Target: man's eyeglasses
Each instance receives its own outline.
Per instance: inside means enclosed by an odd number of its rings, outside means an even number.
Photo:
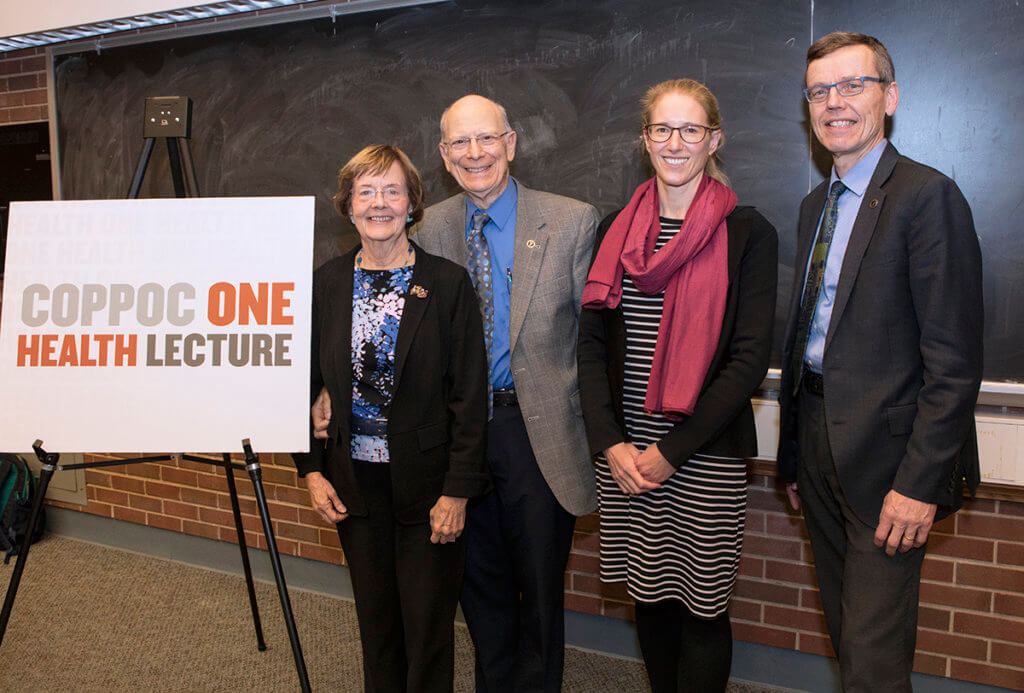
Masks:
[[[862,76],[853,78],[842,80],[832,84],[820,85],[813,85],[802,90],[803,93],[808,103],[819,103],[827,100],[830,89],[834,87],[841,96],[846,97],[854,96],[863,92],[866,81],[872,81],[883,85],[888,80],[866,76]]]
[[[444,143],[450,150],[457,152],[463,152],[469,149],[471,141],[475,140],[481,148],[488,149],[497,146],[505,135],[507,135],[512,131],[507,131],[499,134],[485,134],[472,137],[459,137]]]
[[[662,143],[667,141],[671,138],[673,131],[677,131],[684,142],[692,144],[700,143],[706,137],[709,132],[720,129],[692,123],[688,123],[678,127],[673,127],[664,123],[647,124],[643,129],[649,140],[656,143]]]

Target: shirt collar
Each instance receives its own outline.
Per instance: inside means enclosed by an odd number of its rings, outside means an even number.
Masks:
[[[888,143],[887,139],[883,138],[878,144],[858,161],[841,179],[845,186],[859,197],[862,197],[869,184],[880,159]],[[830,180],[830,185],[840,179],[833,165]]]
[[[500,232],[504,230],[511,220],[516,209],[518,193],[515,180],[510,175],[508,184],[500,196],[485,211],[492,222]],[[466,211],[466,230],[470,228],[473,214],[480,209],[467,198]]]

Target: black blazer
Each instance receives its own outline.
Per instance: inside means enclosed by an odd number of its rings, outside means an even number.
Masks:
[[[884,497],[890,489],[918,500],[939,505],[938,518],[961,506],[964,477],[973,491],[979,479],[974,410],[982,373],[983,309],[980,250],[969,206],[955,183],[940,172],[904,157],[889,143],[864,194],[843,261],[823,357],[824,397],[827,431],[840,485],[860,520],[875,527]],[[803,281],[797,279],[790,302],[783,354],[780,442],[777,467],[783,480],[795,481],[800,452],[797,448],[797,416],[791,365]],[[826,197],[827,180],[807,196],[800,207],[796,276],[802,277]]]
[[[659,451],[678,468],[695,453],[744,458],[757,455],[756,431],[750,397],[761,384],[769,366],[777,285],[777,231],[752,207],[738,207],[727,217],[729,282],[726,307],[718,343],[692,415],[682,420],[658,443]],[[591,454],[598,454],[611,445],[628,440],[622,408],[623,377],[626,333],[621,305],[613,310],[583,308],[580,320],[579,373],[582,406]],[[606,217],[599,228],[597,248],[615,217],[617,212]]]
[[[430,509],[440,496],[470,497],[482,494],[490,487],[484,459],[487,410],[487,367],[481,319],[476,294],[464,267],[430,254],[415,246],[416,258],[411,283],[405,302],[396,343],[395,387],[389,411],[387,436],[396,520],[404,524],[428,521]],[[331,397],[332,413],[327,444],[311,437],[311,454],[294,456],[300,476],[319,470],[333,485],[351,515],[364,516],[369,512],[354,476],[350,451],[350,416],[352,400],[351,330],[353,267],[358,248],[328,262],[313,274],[311,392],[314,399],[325,384]]]

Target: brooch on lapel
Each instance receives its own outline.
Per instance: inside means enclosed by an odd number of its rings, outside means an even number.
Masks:
[[[422,299],[427,297],[428,293],[427,289],[419,285],[415,285],[410,288],[410,294],[418,298]]]
[[[526,245],[527,247],[532,249],[532,248],[536,247],[536,241],[532,239],[528,239],[530,240],[527,240]]]

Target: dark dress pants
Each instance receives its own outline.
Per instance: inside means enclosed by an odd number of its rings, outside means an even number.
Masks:
[[[453,624],[465,560],[465,542],[461,539],[449,544],[431,544],[429,523],[402,525],[394,521],[389,464],[354,461],[356,480],[369,508],[368,517],[348,517],[337,525],[352,581],[363,653],[365,692],[370,693],[391,693],[452,692],[454,673],[454,643]]]
[[[519,406],[496,406],[488,430],[487,459],[495,490],[470,505],[466,534],[467,558],[461,604],[476,651],[476,691],[490,693],[507,692],[560,691],[564,656],[564,573],[571,545],[575,517],[561,507],[541,474],[531,448]]]
[[[798,436],[800,459],[798,478],[799,493],[811,543],[824,612],[831,639],[839,660],[842,686],[845,693],[911,691],[910,680],[915,650],[920,576],[925,547],[890,556],[873,543],[875,527],[859,519],[848,504],[838,481],[825,424],[824,400],[821,396],[803,391],[799,393]]]

